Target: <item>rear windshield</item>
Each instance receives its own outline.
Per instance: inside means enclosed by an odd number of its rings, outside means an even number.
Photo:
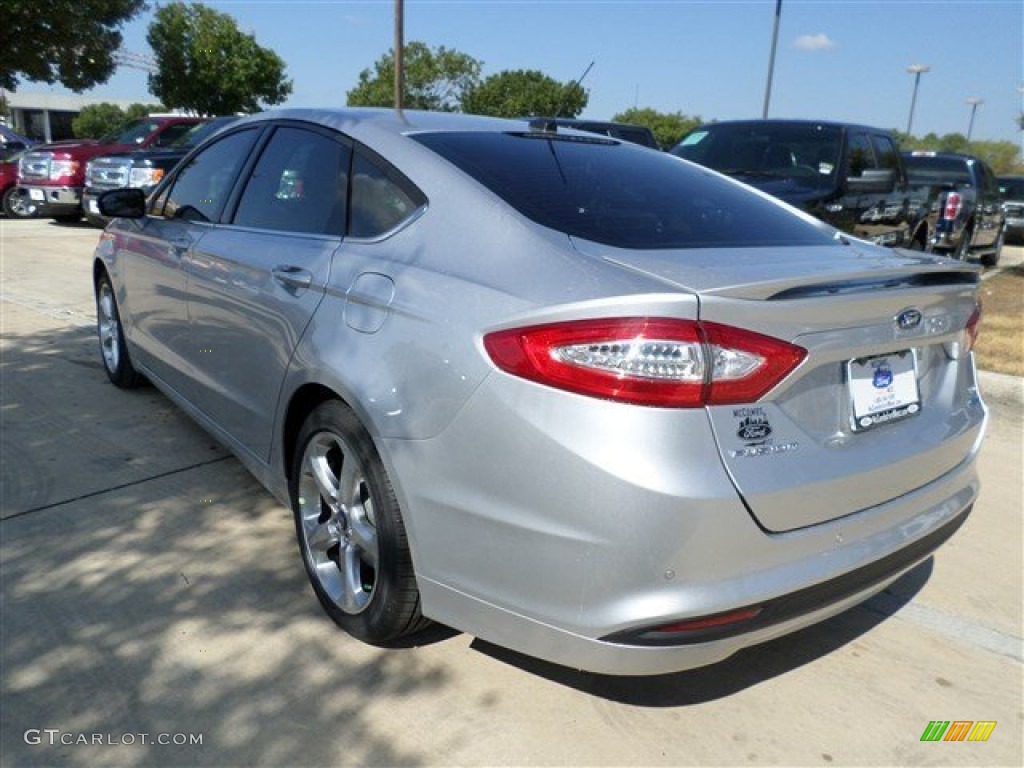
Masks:
[[[908,179],[913,184],[952,183],[970,185],[972,180],[965,159],[921,156],[904,156]]]
[[[531,220],[566,234],[617,247],[639,249],[656,249],[822,245],[833,241],[826,231],[750,191],[673,157],[609,139],[560,136],[538,133],[455,132],[418,134],[412,137],[462,170]]]

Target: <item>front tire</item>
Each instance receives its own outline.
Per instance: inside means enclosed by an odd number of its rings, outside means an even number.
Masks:
[[[430,623],[420,613],[419,595],[404,524],[392,485],[370,437],[350,408],[338,401],[326,401],[313,410],[301,429],[293,458],[290,492],[300,553],[314,591],[329,616],[350,635],[371,644],[384,644],[417,632]]]
[[[4,213],[8,218],[17,219],[27,219],[35,217],[38,208],[26,198],[18,193],[18,187],[11,187],[4,193],[2,203]]]
[[[115,386],[126,389],[139,387],[145,379],[133,368],[127,349],[114,291],[109,276],[104,273],[99,279],[96,286],[97,328],[102,362],[108,377]]]

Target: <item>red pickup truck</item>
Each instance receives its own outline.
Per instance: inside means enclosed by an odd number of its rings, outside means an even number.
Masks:
[[[179,116],[151,116],[134,121],[120,131],[97,140],[79,140],[54,143],[36,147],[22,156],[19,164],[18,181],[19,193],[27,202],[36,206],[38,216],[69,222],[78,221],[82,214],[82,192],[85,185],[86,163],[95,157],[145,148],[162,147],[171,143],[203,118]]]

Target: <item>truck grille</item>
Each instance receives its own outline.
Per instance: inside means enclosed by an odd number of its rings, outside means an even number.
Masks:
[[[48,180],[50,172],[50,164],[52,156],[50,152],[40,151],[26,153],[19,162],[19,176],[22,181]]]
[[[125,187],[129,186],[131,161],[123,158],[98,158],[89,162],[86,173],[86,185],[91,188],[102,189],[109,189]]]

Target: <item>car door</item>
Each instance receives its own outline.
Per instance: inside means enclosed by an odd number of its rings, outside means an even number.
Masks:
[[[139,351],[140,362],[181,395],[191,400],[194,395],[187,384],[192,377],[189,367],[196,354],[187,315],[187,289],[184,262],[190,250],[215,227],[240,170],[249,156],[260,130],[254,127],[222,138],[193,156],[158,194],[147,217],[140,220],[121,254],[125,266],[124,279],[129,301],[127,305],[126,332]]]
[[[269,138],[238,193],[234,210],[190,251],[185,268],[188,276],[188,307],[194,354],[191,363],[201,409],[237,443],[262,461],[267,459],[279,390],[296,345],[324,295],[333,256],[344,234],[351,145],[337,133],[296,124],[279,124]]]
[[[973,246],[980,248],[990,248],[995,244],[1003,225],[1004,214],[997,180],[990,168],[983,161],[977,161],[978,185],[978,202],[977,209],[978,225],[975,229],[975,237]]]
[[[886,207],[894,189],[896,180],[893,172],[881,167],[867,132],[853,128],[848,134],[844,165],[846,174],[844,188],[843,206],[854,218],[853,232],[856,236],[881,245],[899,245],[902,236],[898,228],[889,220],[890,214]]]

